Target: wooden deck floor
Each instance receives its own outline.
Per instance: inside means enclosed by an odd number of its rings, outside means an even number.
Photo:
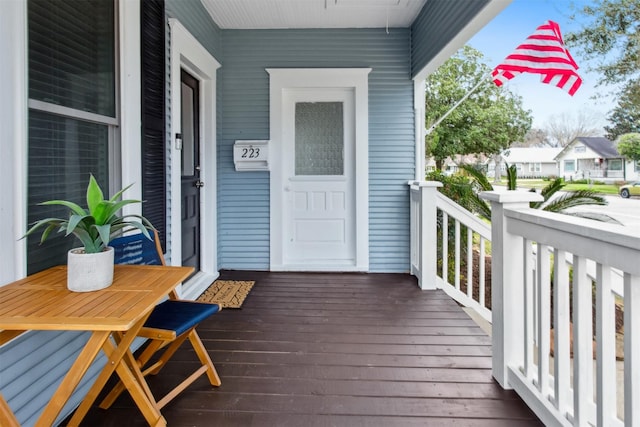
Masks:
[[[226,309],[200,325],[199,332],[222,378],[222,386],[213,389],[203,377],[162,410],[170,426],[439,426],[530,426],[542,424],[513,391],[503,391],[491,377],[490,338],[442,291],[420,291],[413,276],[391,274],[328,274],[241,272],[222,272],[222,279],[257,280],[242,309]],[[122,396],[110,410],[92,409],[83,424],[89,426],[144,426],[144,420],[127,396]],[[160,375],[149,380],[152,390],[163,391],[176,374],[192,369],[193,351],[183,350]]]

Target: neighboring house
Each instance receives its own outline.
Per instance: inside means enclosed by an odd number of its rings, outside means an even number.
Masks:
[[[424,136],[415,129],[424,129],[424,79],[510,3],[502,0],[400,0],[396,2],[252,0],[221,1],[201,0],[63,2],[51,0],[6,0],[0,10],[2,65],[0,123],[3,133],[0,227],[0,285],[64,261],[71,239],[53,239],[40,247],[35,239],[20,239],[30,222],[49,213],[36,203],[53,198],[82,200],[89,172],[94,174],[103,188],[116,189],[135,182],[127,197],[145,200],[142,212],[160,231],[169,264],[194,266],[199,273],[181,287],[184,298],[196,298],[222,269],[390,272],[410,271],[409,180],[424,179]],[[80,334],[28,333],[0,348],[0,388],[23,424],[31,424],[86,338]],[[70,413],[98,368],[94,366],[61,417]],[[258,157],[246,161],[236,140],[262,149]]]
[[[446,175],[452,175],[456,173],[460,170],[459,166],[463,164],[483,165],[487,162],[485,156],[481,154],[474,154],[470,155],[456,155],[452,158],[448,157],[443,161],[442,172]],[[432,157],[428,157],[426,164],[426,173],[436,170],[436,162]]]
[[[506,165],[515,165],[517,168],[517,176],[520,178],[546,178],[558,176],[558,170],[555,158],[561,150],[560,148],[548,147],[516,147],[505,150],[501,153],[501,165],[502,175],[506,174]],[[489,160],[489,170],[495,170],[495,162]]]
[[[585,179],[592,179],[606,182],[625,181],[625,166],[626,161],[623,156],[619,154],[613,142],[603,137],[577,137],[562,150],[555,158],[558,163],[559,171],[559,175],[566,180]]]
[[[640,161],[636,161],[625,159],[624,181],[640,181]]]

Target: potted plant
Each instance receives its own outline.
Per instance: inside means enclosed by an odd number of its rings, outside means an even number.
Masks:
[[[68,277],[67,286],[71,291],[84,292],[102,289],[111,285],[113,278],[114,252],[108,245],[112,238],[132,229],[139,229],[147,238],[151,239],[147,229],[154,229],[150,222],[141,215],[119,215],[118,213],[123,207],[140,201],[131,199],[119,200],[124,192],[132,186],[132,184],[121,190],[108,200],[104,199],[103,192],[92,174],[87,189],[86,196],[87,208],[85,209],[73,202],[64,200],[53,200],[40,203],[40,205],[62,205],[69,209],[69,218],[44,218],[33,224],[24,237],[43,227],[40,243],[44,242],[53,231],[64,232],[66,236],[73,235],[81,241],[83,247],[71,249],[68,253]]]

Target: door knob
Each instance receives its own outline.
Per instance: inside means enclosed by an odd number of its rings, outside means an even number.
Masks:
[[[200,180],[197,180],[194,185],[195,187],[200,188],[204,186],[204,182]]]

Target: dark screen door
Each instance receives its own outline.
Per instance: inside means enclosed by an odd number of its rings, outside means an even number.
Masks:
[[[182,216],[182,266],[194,266],[196,273],[200,268],[200,188],[204,185],[200,178],[199,133],[199,81],[182,69],[181,74],[181,115],[182,137],[181,164]]]

